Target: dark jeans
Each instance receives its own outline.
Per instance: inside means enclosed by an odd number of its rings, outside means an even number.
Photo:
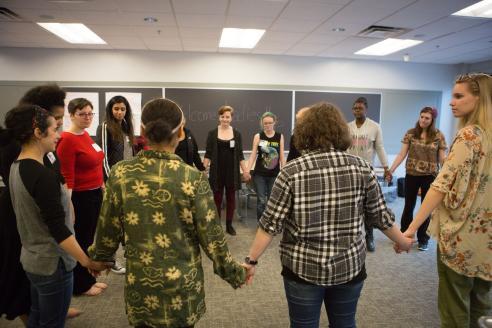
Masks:
[[[72,198],[75,214],[75,223],[74,228],[76,239],[83,250],[87,255],[87,249],[93,242],[102,201],[102,191],[99,187],[99,189],[84,191],[73,191]],[[76,296],[89,290],[96,281],[94,277],[90,274],[86,268],[77,263],[77,264],[74,270],[74,285],[73,292]]]
[[[214,199],[217,209],[219,217],[220,219],[221,215],[221,208],[223,197],[224,188],[225,188],[226,198],[226,221],[232,221],[234,213],[235,207],[235,189],[233,186],[229,186],[219,185],[219,190],[214,192]]]
[[[260,219],[264,211],[272,189],[273,185],[275,181],[276,177],[264,176],[258,175],[253,175],[253,179],[257,196],[257,219]]]
[[[404,208],[401,219],[401,231],[405,232],[413,220],[413,214],[416,203],[419,187],[421,190],[421,203],[422,203],[428,190],[429,190],[431,183],[434,181],[435,177],[431,175],[421,176],[415,176],[406,174],[405,179],[405,203]],[[430,219],[429,216],[419,228],[417,233],[418,243],[427,243],[430,237],[427,235],[426,231],[429,224]]]
[[[356,327],[355,317],[358,300],[363,286],[363,281],[356,283],[337,285],[327,287],[300,283],[284,277],[284,286],[289,308],[290,324],[291,328],[319,328],[321,306],[324,301],[330,328],[345,328]]]
[[[53,327],[53,328],[64,327],[66,317],[72,296],[73,282],[73,271],[66,271],[65,267],[61,259],[57,268],[52,275],[46,276],[25,272],[31,284],[31,306],[27,326],[28,328]]]

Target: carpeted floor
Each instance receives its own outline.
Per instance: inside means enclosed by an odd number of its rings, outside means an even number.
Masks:
[[[408,254],[396,255],[389,240],[379,231],[375,231],[376,241],[376,252],[368,254],[366,265],[368,275],[359,302],[357,314],[357,326],[361,328],[382,328],[387,327],[430,328],[440,326],[437,311],[437,277],[435,261],[436,254],[435,243],[431,241],[428,252],[421,252],[415,249]],[[205,290],[206,294],[207,313],[198,324],[196,328],[245,327],[289,327],[287,304],[283,289],[278,251],[278,244],[280,237],[276,237],[273,243],[260,260],[253,285],[235,291],[213,273],[211,262],[207,258],[203,259],[206,278]],[[75,297],[71,304],[85,311],[80,317],[67,321],[66,327],[129,327],[124,310],[123,292],[124,276],[111,274],[99,280],[108,283],[109,287],[104,294],[94,297]],[[235,226],[238,233],[237,237],[229,237],[229,246],[234,256],[241,261],[246,256],[255,233],[256,223],[253,197],[248,212],[248,218],[236,221]],[[389,204],[399,220],[404,201],[400,198]],[[0,318],[0,328],[23,327],[19,320],[10,322]],[[328,327],[327,314],[322,310],[320,327]]]

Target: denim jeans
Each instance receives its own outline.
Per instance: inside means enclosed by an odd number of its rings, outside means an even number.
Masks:
[[[355,317],[358,300],[363,286],[363,281],[356,283],[345,284],[332,286],[320,286],[301,283],[294,281],[284,277],[284,286],[288,303],[291,328],[319,328],[321,306],[324,301],[330,328],[345,328],[356,327]]]
[[[253,179],[257,196],[257,219],[260,219],[264,211],[272,189],[273,185],[275,181],[276,177],[263,176],[255,174],[253,177]]]
[[[64,327],[66,317],[71,299],[73,287],[73,271],[67,272],[62,261],[60,259],[57,269],[52,275],[46,276],[34,274],[26,272],[28,278],[31,284],[31,306],[27,326],[28,328],[41,327],[60,328]]]

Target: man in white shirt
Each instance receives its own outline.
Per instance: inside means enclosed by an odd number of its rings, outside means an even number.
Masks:
[[[348,123],[352,140],[352,146],[346,151],[349,153],[360,157],[366,160],[373,166],[375,154],[376,152],[384,170],[385,177],[390,175],[388,168],[388,162],[386,153],[384,149],[383,142],[382,133],[380,125],[374,121],[366,117],[368,105],[366,97],[359,97],[353,104],[352,110],[355,120]],[[375,251],[375,246],[373,234],[373,227],[366,227],[366,242],[368,251],[372,252]]]

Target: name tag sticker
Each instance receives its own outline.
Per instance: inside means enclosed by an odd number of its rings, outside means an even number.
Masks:
[[[56,158],[52,152],[50,152],[46,154],[48,158],[52,165],[56,160]]]
[[[101,152],[102,150],[99,146],[98,144],[94,143],[93,142],[92,146],[97,152]]]
[[[235,146],[235,140],[230,140],[230,148],[234,148]]]

